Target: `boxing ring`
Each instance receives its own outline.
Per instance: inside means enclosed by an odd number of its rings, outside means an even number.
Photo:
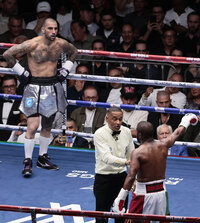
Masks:
[[[171,216],[161,216],[128,214],[121,214],[109,212],[95,212],[95,201],[93,191],[95,159],[93,150],[87,150],[53,147],[49,147],[48,152],[55,162],[60,167],[60,171],[50,171],[42,169],[37,169],[35,164],[37,160],[38,150],[38,146],[36,146],[33,155],[33,176],[29,179],[21,177],[22,163],[24,156],[23,144],[2,142],[0,144],[0,178],[1,192],[0,215],[0,222],[13,223],[29,222],[82,223],[95,223],[94,217],[107,217],[111,218],[116,217],[129,218],[147,220],[155,220],[175,222],[200,222],[199,206],[200,198],[198,191],[200,187],[199,171],[200,159],[196,158],[169,156],[167,160],[166,179],[166,184],[169,195],[169,206]],[[184,114],[190,112],[200,115],[199,110],[158,108],[159,107],[116,105],[115,104],[74,101],[69,99],[67,103],[78,106],[110,107],[115,106],[123,108],[160,112]],[[129,57],[138,60],[144,60],[186,63],[191,63],[200,64],[200,58],[187,58],[167,57],[152,55],[129,54]],[[86,75],[70,74],[67,79],[79,79],[95,81],[118,82],[137,84],[144,83],[143,79],[114,78]],[[190,83],[145,80],[145,84],[149,85],[183,87],[196,87],[200,88],[200,84]],[[97,51],[79,50],[79,54],[92,55],[100,55],[124,58],[128,57],[126,53],[117,53],[102,51]],[[26,127],[10,126],[0,125],[0,129],[8,129],[26,131]],[[20,96],[6,95],[1,94],[0,97],[20,100]],[[0,71],[10,74],[14,74],[13,69],[3,68]],[[200,147],[200,144],[192,143],[178,142],[181,144]],[[76,134],[81,136],[85,136],[88,134],[74,132],[70,134]],[[4,47],[9,47],[13,44],[8,45],[3,44]],[[192,217],[180,217],[182,216],[194,216]],[[71,133],[66,131],[67,134]]]
[[[92,189],[94,180],[94,166],[95,164],[94,151],[71,149],[70,148],[64,149],[57,147],[49,147],[49,154],[60,167],[60,171],[50,171],[36,168],[33,164],[33,176],[29,179],[21,177],[22,161],[24,157],[23,145],[14,143],[1,143],[0,148],[0,163],[1,195],[1,204],[7,205],[31,207],[43,207],[57,209],[62,208],[78,212],[70,213],[75,215],[78,214],[83,216],[92,215],[92,213],[82,213],[83,210],[89,210],[94,211],[95,205],[95,201]],[[182,216],[188,216],[199,217],[199,204],[200,196],[198,192],[200,186],[199,171],[200,159],[175,157],[169,156],[167,161],[166,180],[166,184],[169,195],[169,204],[171,215]],[[80,217],[75,216],[71,217],[52,215],[53,212],[44,213],[42,208],[40,213],[44,215],[37,214],[37,222],[74,223],[90,223],[94,222],[94,218]],[[0,222],[15,223],[25,222],[26,223],[31,222],[31,214],[24,213],[1,211],[0,214]],[[38,148],[36,146],[33,156],[33,163],[35,164],[37,160]],[[23,212],[23,208],[17,210]],[[59,214],[65,214],[63,211]],[[195,222],[193,218],[191,222]],[[0,205],[0,210],[3,209]]]

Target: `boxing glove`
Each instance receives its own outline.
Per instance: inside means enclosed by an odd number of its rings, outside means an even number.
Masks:
[[[183,117],[181,120],[181,124],[180,122],[179,126],[184,126],[186,129],[190,126],[188,125],[193,125],[193,126],[197,124],[198,123],[198,119],[196,115],[192,113],[188,113],[184,116]]]
[[[72,62],[68,60],[68,61],[65,62],[62,66],[62,68],[58,69],[57,72],[59,81],[62,82],[66,79],[67,76],[70,72],[73,66],[73,62]]]
[[[122,188],[119,193],[118,196],[114,201],[112,208],[113,212],[125,213],[123,212],[125,212],[124,203],[126,199],[126,198],[128,195],[129,191],[127,190],[125,190]]]
[[[17,61],[16,64],[11,68],[19,75],[19,79],[20,83],[27,84],[27,83],[29,80],[31,76],[30,72],[26,70],[25,69],[25,68],[21,66]]]

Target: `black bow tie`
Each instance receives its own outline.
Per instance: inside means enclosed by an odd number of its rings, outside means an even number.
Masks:
[[[112,136],[119,135],[121,131],[121,130],[117,131],[113,131]]]

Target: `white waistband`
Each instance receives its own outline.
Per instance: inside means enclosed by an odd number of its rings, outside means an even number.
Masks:
[[[146,185],[151,185],[156,184],[163,183],[163,187],[165,191],[166,190],[165,183],[165,179],[161,179],[163,180],[158,180],[146,182],[140,182],[136,181],[136,186],[135,193],[138,194],[147,194],[146,187]]]

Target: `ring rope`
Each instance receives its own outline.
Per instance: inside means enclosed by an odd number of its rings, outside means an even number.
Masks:
[[[15,131],[20,131],[25,132],[27,131],[27,127],[23,126],[8,125],[6,124],[0,124],[0,129],[4,130]],[[66,129],[65,134],[75,136],[79,136],[87,138],[93,138],[93,134],[80,132],[68,131]],[[51,129],[51,133],[54,134],[62,134],[63,130],[61,129]],[[38,128],[36,132],[38,132],[38,134],[41,130],[41,128]]]
[[[131,78],[116,77],[102,76],[94,75],[78,74],[74,74],[70,73],[67,77],[67,79],[72,79],[89,81],[102,82],[107,82],[120,83],[129,84],[144,85],[148,85],[169,87],[188,88],[200,88],[200,84],[198,83],[179,82],[171,81],[152,80],[147,79]]]
[[[137,105],[119,104],[115,104],[100,102],[83,101],[79,100],[67,100],[69,105],[79,106],[90,107],[111,108],[109,107],[118,107],[122,109],[135,110],[142,110],[152,112],[166,113],[177,114],[182,114],[193,113],[197,115],[200,115],[200,110],[186,109],[173,108],[159,107],[147,106]]]
[[[20,131],[25,132],[27,131],[27,127],[21,126],[8,125],[4,124],[0,124],[0,129],[4,130],[15,131]],[[67,131],[66,129],[65,133],[66,135],[79,136],[86,138],[93,138],[94,134],[79,132],[71,131]],[[177,141],[173,144],[176,145],[182,145],[195,148],[200,148],[200,143],[189,142]],[[53,134],[62,134],[63,130],[59,129],[52,129],[51,132]],[[137,139],[135,138],[133,138],[133,142],[138,143]],[[38,128],[36,132],[40,132],[41,130],[41,128]]]
[[[8,211],[19,212],[30,213],[34,211],[36,215],[37,214],[48,214],[55,215],[74,216],[91,217],[112,218],[121,218],[139,220],[149,220],[164,221],[171,222],[169,221],[178,222],[200,222],[200,218],[198,217],[194,217],[174,216],[170,216],[154,215],[138,214],[126,213],[106,212],[96,211],[92,211],[80,210],[82,211],[76,210],[72,210],[60,209],[50,208],[30,207],[20,206],[4,205],[0,205],[0,211]]]
[[[66,102],[70,105],[76,106],[93,107],[107,108],[114,107],[118,107],[122,109],[135,110],[142,110],[152,112],[166,113],[175,114],[182,114],[193,113],[197,115],[200,115],[200,110],[186,109],[173,108],[159,107],[147,106],[137,105],[119,104],[115,104],[100,102],[96,102],[77,100],[70,100],[70,99]],[[19,95],[14,95],[4,94],[0,94],[0,98],[9,99],[21,100],[23,96]]]
[[[91,56],[95,56],[99,55],[107,57],[117,58],[121,58],[139,60],[153,61],[164,62],[176,63],[193,64],[200,64],[200,58],[186,57],[169,56],[161,55],[140,54],[134,53],[113,52],[105,51],[98,51],[90,50],[78,49],[78,54]],[[16,44],[4,43],[0,43],[0,47],[3,48],[9,48]]]
[[[188,88],[200,88],[200,84],[198,83],[178,82],[170,81],[152,80],[146,79],[130,78],[114,77],[104,76],[80,74],[74,74],[70,73],[69,75],[68,73],[67,79],[72,79],[89,81],[102,82],[108,82],[129,84],[144,85],[162,86],[169,87]],[[0,72],[2,73],[9,74],[18,75],[10,68],[0,68]]]

